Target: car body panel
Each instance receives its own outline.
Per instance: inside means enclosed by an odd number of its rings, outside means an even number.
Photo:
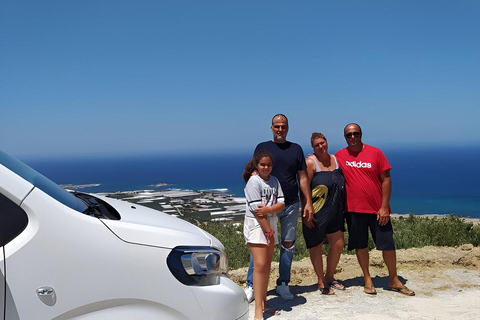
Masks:
[[[102,198],[111,204],[123,215],[121,221],[100,219],[77,211],[59,201],[0,164],[0,192],[21,207],[28,216],[28,225],[20,234],[4,245],[0,259],[2,290],[6,319],[130,319],[134,318],[149,319],[248,319],[248,304],[242,289],[224,276],[219,276],[217,285],[199,286],[188,286],[179,282],[167,268],[166,261],[171,249],[177,246],[213,246],[219,249],[224,249],[217,239],[200,229],[182,220],[145,207],[132,209],[132,204],[118,200]],[[55,302],[50,305],[40,298],[39,288],[50,288],[54,294]]]
[[[150,208],[136,204],[129,203],[125,201],[95,195],[99,198],[113,206],[121,214],[121,220],[113,220],[101,219],[113,233],[126,242],[170,248],[177,246],[189,245],[193,243],[199,246],[212,246],[212,239],[205,234],[201,229],[185,221]]]

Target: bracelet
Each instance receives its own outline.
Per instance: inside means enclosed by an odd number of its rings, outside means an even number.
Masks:
[[[264,233],[267,238],[272,237],[275,233],[276,232],[272,229],[268,232],[266,232]]]

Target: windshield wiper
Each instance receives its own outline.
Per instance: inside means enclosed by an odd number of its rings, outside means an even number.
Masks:
[[[82,193],[74,192],[75,196],[82,200],[87,206],[87,209],[82,212],[85,214],[97,218],[103,218],[113,220],[119,220],[120,218],[119,214],[109,205],[101,200],[94,197],[90,195]]]

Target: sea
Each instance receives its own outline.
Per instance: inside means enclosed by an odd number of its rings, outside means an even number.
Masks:
[[[21,160],[56,183],[66,185],[95,185],[80,190],[86,192],[99,193],[123,191],[163,189],[214,190],[222,191],[243,198],[244,181],[241,176],[245,165],[251,157],[251,153],[218,152],[207,154],[152,155],[85,157],[26,159]],[[461,217],[480,218],[480,175],[476,165],[480,163],[480,146],[474,147],[410,148],[383,150],[392,166],[391,174],[393,187],[391,202],[392,212],[401,214],[430,215],[445,215],[454,214]]]

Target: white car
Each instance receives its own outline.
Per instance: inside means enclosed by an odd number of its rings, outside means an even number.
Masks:
[[[21,162],[0,151],[0,319],[175,319],[248,319],[248,304],[243,290],[226,277],[227,263],[223,245],[213,236],[188,222],[142,206],[93,194],[73,193],[68,192]]]

